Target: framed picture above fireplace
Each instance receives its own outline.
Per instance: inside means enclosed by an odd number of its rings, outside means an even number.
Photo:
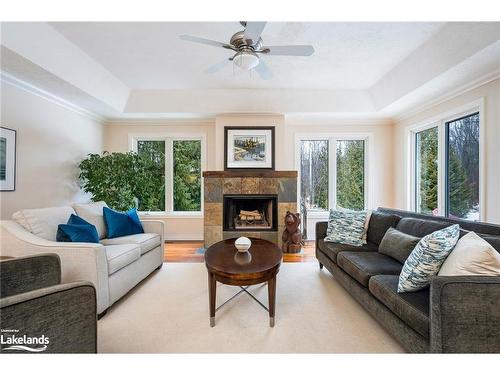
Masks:
[[[275,127],[224,127],[225,170],[242,169],[264,169],[275,170],[275,144],[274,139]]]

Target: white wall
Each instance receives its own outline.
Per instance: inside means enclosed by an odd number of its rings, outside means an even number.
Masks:
[[[24,90],[2,82],[1,87],[1,126],[17,130],[16,171],[16,191],[0,193],[2,219],[9,219],[14,211],[21,209],[63,205],[89,199],[78,187],[78,163],[89,153],[98,153],[102,151],[102,125],[98,122]]]
[[[394,189],[395,199],[394,203],[397,208],[408,209],[408,172],[407,168],[409,155],[408,128],[412,126],[454,111],[475,101],[484,99],[484,113],[481,114],[484,127],[484,136],[485,174],[483,182],[484,186],[484,201],[481,209],[485,211],[485,222],[500,223],[500,79],[497,79],[446,101],[421,111],[396,122],[395,126],[394,143],[395,164],[394,169]]]

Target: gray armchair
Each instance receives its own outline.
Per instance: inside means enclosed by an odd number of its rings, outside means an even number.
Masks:
[[[61,284],[61,269],[59,256],[55,254],[41,254],[33,256],[21,257],[4,260],[0,262],[0,326],[5,343],[0,344],[0,353],[41,352],[46,353],[97,353],[97,323],[96,294],[94,286],[88,282],[76,282]]]

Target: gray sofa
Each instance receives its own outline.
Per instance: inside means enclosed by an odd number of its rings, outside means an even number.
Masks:
[[[58,254],[39,254],[41,255],[13,258],[0,261],[0,328],[5,342],[0,343],[0,353],[97,353],[97,314],[96,291],[92,283],[83,281],[61,284],[61,264]],[[14,338],[25,342],[13,342]],[[33,342],[26,340],[38,340]]]
[[[418,237],[422,237],[434,231],[456,223],[460,224],[462,235],[468,231],[473,231],[479,234],[500,253],[500,226],[496,225],[422,215],[410,212],[383,208],[379,208],[371,214],[367,236],[367,244],[361,247],[325,242],[327,222],[317,222],[316,227],[316,256],[320,264],[320,268],[326,267],[338,282],[392,335],[400,342],[407,351],[421,353],[500,353],[500,277],[474,276],[437,276],[433,278],[430,288],[417,292],[397,294],[398,280],[403,264],[393,258],[378,252],[378,247],[388,227],[394,227],[400,231]]]

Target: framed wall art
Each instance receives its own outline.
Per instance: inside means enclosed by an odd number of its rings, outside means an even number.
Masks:
[[[275,170],[275,143],[274,139],[275,127],[268,127],[257,126],[255,127],[224,127],[225,170],[238,169],[266,169]]]
[[[0,191],[15,191],[16,154],[16,130],[0,127]]]

